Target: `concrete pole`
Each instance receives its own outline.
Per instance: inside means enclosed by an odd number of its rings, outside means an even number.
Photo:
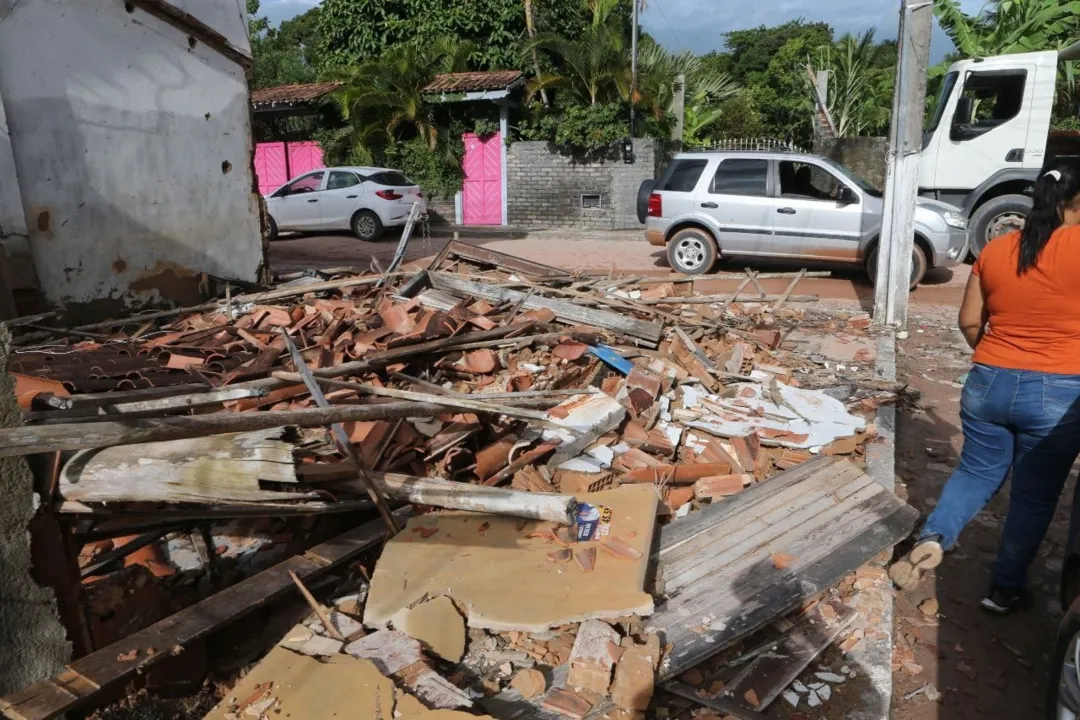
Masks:
[[[674,117],[674,125],[672,130],[671,139],[677,144],[676,148],[681,151],[684,128],[685,104],[685,74],[679,74],[675,81],[672,113]]]
[[[877,262],[877,278],[875,290],[874,323],[903,328],[907,323],[909,284],[914,236],[914,217],[918,190],[919,168],[932,20],[932,2],[925,0],[902,0],[896,75],[880,244]]]

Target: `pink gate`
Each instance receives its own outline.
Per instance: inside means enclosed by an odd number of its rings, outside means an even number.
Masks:
[[[463,222],[467,225],[502,225],[502,141],[501,134],[497,133],[482,139],[473,133],[464,133],[463,138],[465,149],[463,164],[464,177],[463,186]]]
[[[323,153],[318,143],[313,141],[302,142],[275,142],[257,143],[254,162],[259,191],[263,195],[274,191],[289,180],[314,169],[325,167],[323,160]]]

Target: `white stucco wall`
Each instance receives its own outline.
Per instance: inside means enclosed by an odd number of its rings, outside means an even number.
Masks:
[[[199,274],[255,282],[263,259],[258,198],[253,192],[249,94],[244,67],[137,6],[129,11],[121,0],[0,0],[0,89],[34,263],[46,300],[74,305],[113,300],[131,306],[164,299],[187,299]],[[244,53],[250,54],[242,0],[174,0],[173,4],[218,31]]]

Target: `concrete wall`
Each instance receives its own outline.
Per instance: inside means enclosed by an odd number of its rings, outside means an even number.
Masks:
[[[194,26],[162,19],[163,0],[127,3],[104,0],[0,0],[0,89],[31,252],[45,299],[83,315],[120,313],[134,306],[168,300],[185,304],[199,299],[199,272],[222,278],[256,282],[264,262],[258,198],[254,191],[249,93],[245,69],[236,54],[250,54],[243,3],[236,0],[173,0],[173,6],[211,27],[229,42],[220,44]],[[14,184],[3,174],[0,213],[9,214]],[[0,170],[4,169],[4,143],[0,141]]]
[[[879,137],[854,137],[817,140],[814,145],[814,152],[832,159],[852,169],[861,177],[880,189],[884,189],[886,170],[886,160],[888,148],[888,139]]]
[[[641,181],[657,177],[658,165],[662,169],[664,158],[662,143],[652,139],[635,139],[635,163],[626,165],[621,158],[583,163],[556,152],[544,141],[513,142],[507,150],[508,224],[528,228],[553,227],[572,227],[592,229],[632,229],[641,227],[636,216],[636,197]],[[581,207],[581,194],[600,194],[602,207],[585,209]]]
[[[71,651],[52,591],[37,585],[31,575],[31,542],[27,526],[37,509],[38,499],[33,490],[33,480],[26,458],[20,456],[0,459],[0,545],[0,695],[8,694],[59,672],[70,657]],[[20,411],[16,403],[12,378],[6,371],[10,338],[7,327],[0,324],[0,427],[8,428],[22,425]]]

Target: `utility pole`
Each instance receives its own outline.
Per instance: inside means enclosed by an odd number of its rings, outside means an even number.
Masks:
[[[932,2],[927,0],[902,0],[895,88],[893,102],[881,234],[877,263],[874,312],[874,324],[906,328],[914,234],[914,217],[918,193],[919,169],[932,23]]]
[[[631,141],[635,135],[635,104],[637,88],[638,37],[639,13],[639,6],[640,0],[632,0],[631,64],[630,109],[630,121],[629,126]]]

